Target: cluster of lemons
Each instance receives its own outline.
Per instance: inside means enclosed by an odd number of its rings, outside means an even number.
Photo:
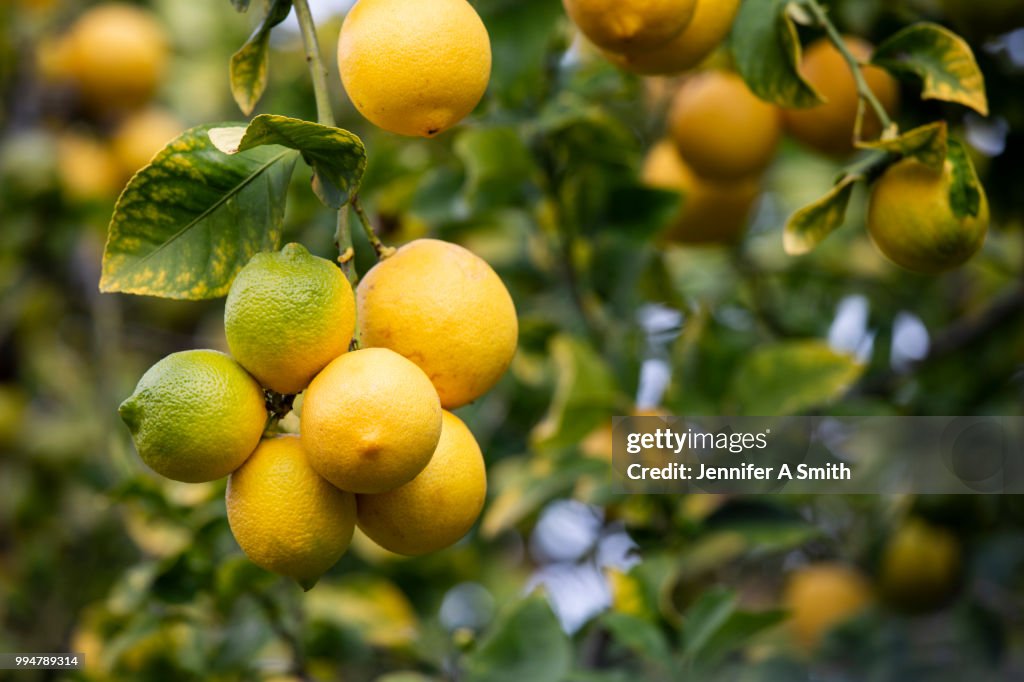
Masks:
[[[801,74],[820,94],[825,103],[806,109],[782,110],[757,98],[735,73],[711,68],[685,76],[671,101],[667,118],[667,135],[649,150],[642,176],[649,185],[681,192],[685,198],[683,207],[664,235],[667,240],[682,243],[731,243],[742,237],[752,207],[760,193],[763,173],[772,160],[784,132],[818,154],[841,159],[853,154],[859,103],[857,85],[844,56],[829,39],[821,39],[809,45],[802,58]],[[654,2],[612,2],[608,0],[563,0],[567,12],[581,32],[618,66],[643,75],[676,75],[701,65],[729,34],[739,8],[739,0],[661,0]],[[868,231],[880,251],[899,266],[919,272],[939,272],[962,264],[980,248],[987,232],[988,210],[984,197],[977,217],[957,217],[950,208],[951,162],[938,172],[909,157],[892,166],[875,184],[869,206]],[[883,69],[862,65],[861,74],[883,107],[891,113],[898,106],[899,86]],[[869,62],[874,47],[857,37],[845,37],[845,47],[861,63]],[[878,117],[869,109],[862,120],[860,138],[876,139],[883,131]]]
[[[453,544],[471,528],[483,507],[487,477],[480,448],[469,429],[450,410],[471,402],[489,390],[506,370],[516,349],[518,329],[514,303],[499,277],[484,261],[459,245],[423,238],[407,244],[369,270],[355,291],[337,266],[292,243],[279,252],[256,254],[234,279],[225,305],[225,330],[231,356],[212,350],[183,351],[166,357],[151,368],[119,410],[145,463],[158,473],[177,481],[204,482],[230,475],[226,494],[228,521],[240,546],[254,563],[310,586],[345,553],[357,524],[370,539],[391,552],[410,556],[428,553]],[[298,434],[265,432],[274,399],[297,395]],[[349,350],[354,334],[361,349]]]
[[[151,103],[164,78],[170,58],[169,40],[163,27],[149,11],[138,6],[118,3],[103,3],[90,8],[61,34],[42,41],[37,52],[37,68],[43,81],[70,94],[72,99],[95,124],[94,129],[82,128],[61,130],[56,140],[57,171],[63,191],[75,201],[108,200],[117,193],[131,175],[147,164],[155,153],[184,130],[182,122],[168,111]]]

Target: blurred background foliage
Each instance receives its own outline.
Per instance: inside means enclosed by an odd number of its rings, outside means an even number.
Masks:
[[[91,2],[12,0],[0,6],[0,623],[0,651],[84,651],[87,665],[82,673],[18,673],[16,679],[147,680],[559,680],[1020,679],[1024,671],[1024,502],[1015,497],[815,497],[615,496],[609,484],[610,418],[635,411],[683,414],[1021,414],[1024,397],[1024,155],[1024,32],[1017,0],[843,0],[829,3],[840,28],[876,42],[919,18],[939,21],[969,38],[986,77],[993,115],[984,120],[957,107],[905,97],[900,121],[910,124],[944,118],[968,141],[993,205],[993,226],[983,251],[966,266],[940,278],[912,275],[890,265],[873,249],[863,229],[863,197],[854,198],[847,225],[806,258],[783,254],[780,226],[792,211],[826,192],[839,166],[786,141],[769,172],[746,238],[736,248],[677,246],[656,241],[680,198],[639,182],[641,159],[664,132],[664,107],[676,83],[621,74],[573,34],[558,0],[477,0],[495,49],[490,92],[470,121],[435,141],[398,138],[370,127],[334,87],[339,123],[364,138],[370,159],[362,196],[389,243],[429,234],[462,243],[490,261],[510,287],[521,318],[520,353],[498,388],[460,412],[483,446],[490,470],[489,501],[479,527],[453,549],[413,561],[390,555],[363,538],[309,594],[249,564],[232,540],[225,519],[222,484],[185,485],[162,480],[143,467],[114,411],[147,366],[172,351],[195,347],[222,348],[222,301],[186,302],[97,294],[104,233],[118,191],[139,161],[125,130],[133,114],[88,106],[51,73],[61,34]],[[168,32],[173,58],[137,135],[172,137],[178,127],[242,119],[231,98],[226,66],[258,17],[237,14],[227,0],[145,2]],[[273,33],[269,91],[256,110],[314,119],[314,102],[293,17]],[[288,206],[285,237],[329,258],[334,224],[298,172]],[[334,85],[338,82],[332,55],[346,2],[313,3]],[[371,265],[372,250],[357,242],[361,272]]]

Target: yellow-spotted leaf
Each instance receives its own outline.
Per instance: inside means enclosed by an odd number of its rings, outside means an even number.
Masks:
[[[907,156],[915,158],[924,164],[936,170],[941,170],[946,159],[949,140],[947,124],[942,120],[915,128],[891,139],[858,143],[859,148],[880,150],[893,153],[902,156]]]
[[[763,416],[784,416],[802,413],[838,399],[859,379],[866,368],[851,355],[834,351],[825,343],[815,340],[785,342],[761,347],[751,353],[737,369],[733,377],[732,392],[737,414]]]
[[[266,88],[269,63],[269,42],[271,30],[288,16],[292,6],[291,0],[272,0],[268,6],[263,20],[244,45],[231,57],[229,69],[231,91],[236,102],[244,114],[248,116],[252,111]],[[236,0],[235,5],[240,12],[247,9],[248,1],[241,8]]]
[[[239,12],[246,12],[250,4],[250,0],[231,0],[233,7]]]
[[[790,255],[802,255],[811,251],[829,235],[843,224],[851,195],[856,184],[863,177],[855,174],[847,174],[823,197],[817,201],[796,211],[787,222],[783,236],[785,252]]]
[[[960,103],[987,117],[988,107],[984,79],[969,45],[964,39],[946,28],[933,23],[923,22],[908,27],[898,32],[876,48],[872,59],[873,63],[896,74],[913,74],[923,82],[922,98]]]
[[[981,209],[983,190],[968,151],[960,141],[954,139],[949,141],[948,158],[953,168],[953,181],[950,188],[950,204],[954,214],[957,218],[976,217]]]
[[[737,69],[753,92],[762,99],[788,108],[801,108],[814,106],[821,103],[822,99],[818,92],[802,78],[799,71],[800,45],[795,26],[788,10],[789,0],[759,0],[743,2],[733,28],[731,42]]]
[[[208,125],[190,129],[163,148],[150,163],[133,177],[116,204],[104,253],[100,289],[105,292],[118,292],[178,299],[207,299],[224,295],[238,270],[258,251],[277,249],[284,217],[286,193],[297,153],[279,146],[261,148],[229,157],[211,144]]]
[[[366,165],[365,149],[360,139],[350,131],[284,116],[264,114],[254,118],[246,128],[234,127],[212,130],[210,136],[216,146],[227,154],[235,154],[267,145],[279,145],[299,151],[314,171],[313,190],[325,205],[339,210],[359,188]]]

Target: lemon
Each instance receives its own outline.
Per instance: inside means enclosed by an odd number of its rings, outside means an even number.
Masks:
[[[304,396],[301,419],[302,440],[314,469],[340,489],[358,493],[377,493],[393,489],[412,480],[429,462],[441,434],[441,408],[437,395],[425,374],[412,362],[387,349],[369,348],[345,354],[330,363],[311,383]]]
[[[563,0],[563,4],[568,15],[584,35],[599,47],[617,52],[629,50],[636,51],[648,50],[665,44],[684,29],[693,17],[697,0]]]
[[[606,51],[605,56],[613,63],[627,70],[644,75],[666,75],[679,73],[697,66],[717,48],[729,34],[740,6],[740,0],[697,0],[693,16],[688,25],[665,45],[647,50],[615,52]]]
[[[226,502],[229,525],[239,545],[252,562],[265,569],[297,580],[307,589],[345,553],[352,539],[356,513],[354,496],[337,489],[319,475],[310,465],[299,436],[287,435],[264,440],[252,455],[229,479],[226,494]]]
[[[719,181],[734,181],[762,172],[773,159],[781,134],[781,123],[778,109],[755,96],[738,75],[719,71],[712,71],[697,75],[685,82],[674,97],[668,117],[671,136],[685,162],[700,176]]]
[[[799,642],[809,648],[815,647],[829,630],[863,610],[872,600],[870,587],[865,578],[853,568],[842,564],[823,562],[798,569],[790,575],[784,594],[784,604],[790,611],[789,626]]]
[[[63,194],[72,201],[84,202],[99,201],[112,201],[120,188],[120,176],[119,167],[115,158],[108,147],[92,136],[76,132],[66,132],[61,134],[57,141],[57,169],[58,179]]]
[[[947,160],[942,171],[936,171],[914,159],[908,157],[890,167],[874,185],[869,203],[867,223],[868,231],[879,250],[893,262],[909,270],[931,274],[954,268],[964,263],[979,250],[984,242],[989,222],[989,207],[982,188],[978,215],[961,217],[955,215],[950,204],[950,190],[952,183],[952,163]]]
[[[889,602],[912,611],[925,611],[941,605],[953,592],[959,576],[961,548],[957,537],[949,531],[918,519],[912,519],[898,528],[889,540],[882,555],[880,582],[882,593]]]
[[[760,193],[760,182],[757,176],[722,182],[701,178],[683,161],[671,139],[663,139],[649,150],[643,166],[642,179],[649,186],[678,192],[683,195],[681,208],[662,236],[667,241],[688,244],[733,243],[743,235],[751,209]]]
[[[339,71],[345,88],[355,107],[374,124],[388,131],[404,135],[432,137],[456,124],[473,110],[485,92],[490,78],[491,51],[488,33],[478,14],[466,0],[435,0],[428,2],[413,0],[359,0],[347,15],[340,33],[338,48]]]
[[[163,28],[152,13],[137,6],[119,3],[106,3],[94,6],[79,17],[70,29],[67,38],[67,59],[71,80],[75,83],[86,102],[102,110],[130,108],[143,104],[151,98],[163,79],[168,61],[168,38]]]
[[[130,430],[140,456],[147,465],[159,474],[175,480],[194,483],[214,480],[227,475],[239,467],[257,446],[267,420],[264,395],[256,381],[228,356],[213,350],[191,350],[172,354],[159,361],[142,376],[135,391],[119,408],[119,414]]]
[[[428,465],[411,481],[393,490],[379,494],[357,496],[358,526],[372,540],[385,549],[401,555],[420,555],[440,550],[455,543],[470,530],[482,510],[486,495],[487,481],[483,457],[474,436],[462,421],[450,412],[444,411],[440,440]]]
[[[803,76],[822,96],[826,103],[811,108],[782,110],[784,127],[793,137],[813,149],[827,155],[840,156],[847,155],[854,151],[854,133],[859,104],[859,95],[853,75],[845,60],[829,39],[821,39],[809,45],[803,56],[800,69]],[[896,81],[883,70],[873,66],[861,67],[861,72],[871,90],[888,112],[893,112],[897,107],[899,91]],[[882,132],[881,122],[871,108],[866,107],[860,136],[866,140],[876,139]],[[873,45],[856,37],[848,36],[843,38],[846,46],[859,61],[869,61],[873,50]]]
[[[347,351],[355,328],[355,303],[351,286],[339,268],[329,261],[312,255],[301,245],[293,243],[285,246],[279,253],[257,253],[238,274],[232,284],[225,304],[225,329],[228,344],[234,357],[267,388],[282,394],[295,394],[303,390],[318,372],[334,359]]]
[[[179,119],[169,112],[155,108],[150,108],[128,116],[119,126],[112,137],[112,146],[114,155],[119,164],[123,177],[129,177],[148,164],[163,147],[183,132],[184,126]]]
[[[363,346],[390,348],[416,363],[432,381],[445,408],[454,408],[475,400],[495,384],[510,364],[517,346],[518,324],[514,304],[502,281],[486,262],[461,246],[433,239],[421,239],[409,243],[370,270],[357,287],[358,318]]]

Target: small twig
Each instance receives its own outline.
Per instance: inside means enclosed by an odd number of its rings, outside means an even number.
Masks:
[[[284,619],[284,615],[279,604],[266,593],[260,592],[253,595],[263,610],[269,624],[274,632],[287,646],[291,654],[291,665],[290,674],[306,682],[313,682],[313,679],[308,672],[302,643],[294,631],[286,626]]]
[[[881,122],[883,130],[889,129],[892,124],[892,120],[881,103],[868,84],[861,69],[861,64],[849,49],[838,30],[828,17],[828,13],[817,0],[804,0],[803,5],[812,15],[815,20],[825,31],[828,37],[850,67],[860,98],[868,104]]]
[[[355,286],[358,277],[353,266],[353,262],[355,254],[349,220],[349,212],[343,208],[338,213],[337,225],[334,242],[339,254],[338,259],[341,269],[351,285]]]
[[[359,219],[368,240],[375,250],[378,260],[386,259],[395,253],[395,248],[385,245],[379,238],[362,205],[358,194],[353,194],[350,204]]]
[[[327,80],[327,70],[322,60],[316,32],[316,27],[307,0],[292,0],[295,10],[302,36],[306,59],[309,66],[317,109],[318,122],[323,125],[334,127],[335,121],[330,102]]]

